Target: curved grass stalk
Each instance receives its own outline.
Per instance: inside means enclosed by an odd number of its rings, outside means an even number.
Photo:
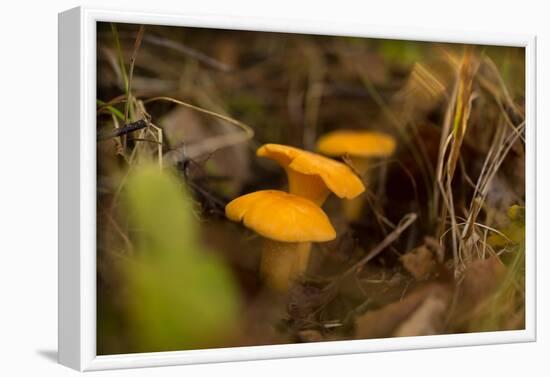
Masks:
[[[242,130],[244,132],[234,133],[206,138],[200,142],[192,145],[193,149],[192,157],[199,157],[206,154],[209,154],[216,150],[232,146],[249,140],[254,137],[254,132],[251,127],[235,119],[182,101],[166,96],[160,96],[144,100],[143,103],[146,104],[158,101],[167,101],[190,109],[201,113],[209,115],[234,125]],[[187,146],[188,150],[191,146]]]

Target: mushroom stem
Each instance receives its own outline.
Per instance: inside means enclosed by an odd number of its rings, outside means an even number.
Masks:
[[[275,291],[283,293],[287,292],[291,285],[302,276],[307,269],[311,247],[311,242],[298,242],[294,243],[288,242],[281,242],[265,239],[262,249],[260,268],[260,274],[266,285]]]
[[[286,169],[289,185],[289,193],[300,196],[310,200],[320,207],[322,206],[330,193],[329,190],[321,178],[317,175],[309,175],[298,172],[288,168]]]
[[[343,205],[345,215],[348,220],[356,220],[359,218],[365,199],[364,193],[350,200],[344,201]],[[369,168],[369,163],[367,158],[350,157],[351,162],[355,171],[363,181],[368,181],[367,173]]]

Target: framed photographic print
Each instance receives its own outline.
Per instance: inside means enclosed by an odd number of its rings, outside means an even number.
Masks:
[[[534,341],[535,337],[535,38],[531,36],[488,35],[421,30],[389,30],[339,21],[321,25],[314,22],[179,14],[161,14],[80,7],[61,13],[59,24],[59,361],[77,370],[91,370]]]

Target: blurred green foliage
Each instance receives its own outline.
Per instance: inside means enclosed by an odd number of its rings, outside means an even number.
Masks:
[[[512,205],[507,212],[509,222],[499,231],[503,234],[492,234],[488,239],[489,244],[494,247],[499,247],[519,245],[524,245],[525,239],[525,208],[517,205]]]
[[[424,44],[418,42],[394,40],[379,40],[379,47],[381,55],[389,62],[403,66],[411,66],[422,59],[423,50]]]
[[[205,250],[198,240],[198,221],[193,212],[193,202],[175,176],[154,166],[138,167],[128,179],[126,193],[126,203],[129,221],[134,230],[133,237],[136,243],[135,255],[125,264],[125,275],[128,286],[128,315],[133,339],[138,352],[146,352],[191,349],[222,346],[238,327],[237,318],[239,303],[236,285],[228,269],[219,258]]]
[[[525,207],[513,204],[507,211],[508,223],[500,230],[505,237],[499,234],[495,234],[488,238],[488,242],[491,246],[504,249],[505,253],[501,254],[501,259],[506,267],[504,276],[499,280],[498,289],[487,301],[479,317],[471,323],[469,331],[496,331],[506,329],[515,329],[516,325],[511,326],[510,324],[519,321],[524,324],[524,303],[525,281]]]

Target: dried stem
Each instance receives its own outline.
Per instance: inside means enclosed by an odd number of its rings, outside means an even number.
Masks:
[[[147,99],[142,102],[145,104],[158,101],[168,101],[183,106],[192,110],[212,116],[232,124],[240,128],[243,132],[228,134],[204,139],[199,143],[193,144],[192,146],[186,145],[187,153],[192,147],[193,154],[192,152],[193,157],[198,157],[202,155],[207,154],[219,149],[235,145],[252,139],[254,135],[254,131],[247,125],[239,121],[229,117],[179,100],[169,97],[162,96]],[[178,160],[177,155],[175,160]]]
[[[345,278],[360,269],[384,250],[397,240],[400,236],[418,217],[416,213],[409,213],[403,217],[395,229],[385,237],[383,241],[374,248],[361,259],[348,269],[339,275],[337,279],[327,286],[327,289],[333,288]]]

